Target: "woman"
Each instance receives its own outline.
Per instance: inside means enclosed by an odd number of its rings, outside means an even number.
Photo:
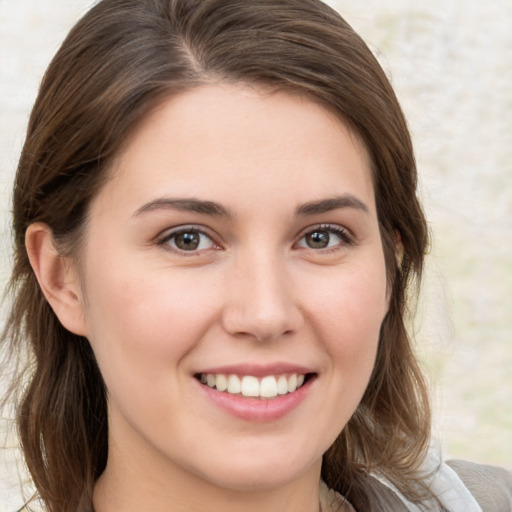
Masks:
[[[15,184],[14,207],[16,258],[11,284],[14,301],[5,336],[15,351],[28,342],[35,358],[29,384],[19,408],[18,421],[26,462],[47,511],[173,510],[358,510],[499,510],[470,485],[473,495],[451,469],[427,458],[430,418],[426,389],[404,325],[406,290],[412,279],[420,277],[427,240],[426,222],[416,196],[416,172],[410,139],[401,110],[386,77],[365,44],[336,13],[316,0],[257,1],[105,0],[90,10],[71,32],[48,69],[33,110]],[[503,500],[507,499],[503,484],[490,468],[482,473]],[[462,480],[477,472],[465,465],[458,468]]]

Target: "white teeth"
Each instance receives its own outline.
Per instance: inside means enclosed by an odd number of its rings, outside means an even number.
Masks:
[[[262,379],[259,385],[259,395],[262,397],[269,398],[277,396],[277,382],[275,376],[267,376]]]
[[[297,376],[296,374],[292,374],[288,379],[288,392],[294,392],[297,388]]]
[[[216,389],[220,391],[224,391],[227,390],[228,386],[228,381],[226,375],[222,374],[217,374],[219,375],[216,375],[215,385]]]
[[[228,380],[228,386],[227,391],[232,394],[236,394],[241,393],[241,382],[238,376],[234,375],[229,375]]]
[[[241,392],[243,396],[250,397],[255,397],[259,396],[259,382],[257,378],[253,376],[243,376],[241,384]]]
[[[279,395],[283,395],[288,393],[288,383],[287,379],[285,375],[280,375],[277,381],[277,391]]]
[[[250,397],[273,398],[279,395],[283,395],[294,392],[303,385],[305,378],[305,374],[296,374],[291,374],[275,376],[271,375],[258,379],[257,377],[248,375],[240,377],[233,374],[228,375],[224,374],[200,374],[200,381],[204,384],[219,391],[226,392],[233,394],[240,394],[245,397]]]

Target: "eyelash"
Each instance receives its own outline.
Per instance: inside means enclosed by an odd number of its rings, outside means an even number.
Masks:
[[[196,255],[200,252],[221,248],[221,246],[215,242],[214,238],[205,230],[197,226],[184,226],[169,232],[158,241],[158,245],[162,246],[183,256],[192,256]],[[340,246],[350,246],[355,244],[352,236],[347,229],[335,225],[325,224],[310,227],[303,231],[296,245],[308,236],[316,232],[325,232],[329,234],[333,234],[340,238],[340,242],[331,247],[318,248],[306,247],[300,247],[300,249],[307,249],[324,254],[334,252],[340,249]],[[207,237],[211,243],[212,247],[204,248],[195,248],[191,250],[182,249],[178,247],[172,247],[169,242],[176,239],[178,236],[189,233]],[[199,240],[199,245],[201,244],[201,240]]]
[[[193,256],[200,252],[207,250],[218,249],[221,247],[217,244],[212,236],[205,230],[197,226],[184,226],[170,231],[158,241],[158,245],[163,246],[165,249],[173,251],[184,256]],[[205,249],[195,249],[189,250],[181,249],[178,247],[172,247],[169,242],[176,239],[181,234],[196,234],[204,236],[210,240],[212,247]]]
[[[316,249],[309,247],[301,247],[304,249],[309,249],[319,253],[326,254],[340,250],[340,247],[351,246],[355,244],[353,237],[347,229],[340,226],[327,224],[320,224],[322,225],[313,226],[302,232],[299,242],[303,240],[308,235],[310,235],[316,232],[326,232],[330,234],[333,234],[340,238],[340,242],[331,247],[320,248]]]

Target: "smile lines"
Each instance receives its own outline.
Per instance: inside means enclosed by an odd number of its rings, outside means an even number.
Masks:
[[[263,398],[272,398],[294,392],[303,385],[305,379],[305,375],[296,373],[273,376],[274,375],[266,376],[260,379],[254,376],[248,375],[242,377],[232,374],[228,375],[224,374],[200,374],[200,381],[204,384],[219,391],[246,397]]]

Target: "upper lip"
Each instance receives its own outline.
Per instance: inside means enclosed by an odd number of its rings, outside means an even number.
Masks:
[[[265,364],[246,363],[217,366],[199,370],[196,374],[223,374],[246,375],[261,377],[272,375],[293,374],[291,373],[302,374],[315,373],[310,367],[308,367],[287,362],[275,362],[277,363]]]

